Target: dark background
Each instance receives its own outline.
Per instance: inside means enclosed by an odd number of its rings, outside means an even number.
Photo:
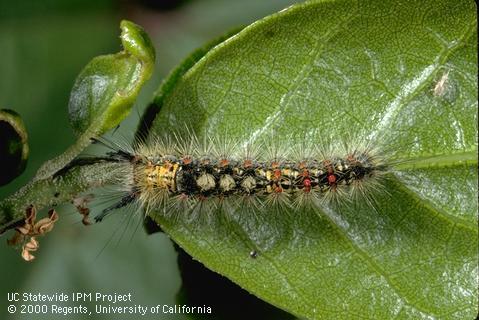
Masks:
[[[69,124],[67,109],[69,93],[77,75],[90,59],[101,54],[115,53],[120,50],[119,23],[121,19],[129,19],[143,26],[152,38],[157,52],[156,69],[154,75],[144,88],[131,115],[121,126],[120,131],[128,132],[133,130],[143,109],[151,99],[153,92],[168,72],[193,50],[208,41],[236,27],[248,24],[262,17],[282,9],[297,1],[289,0],[200,0],[166,1],[28,0],[12,1],[0,0],[0,108],[13,109],[22,116],[29,134],[30,156],[25,172],[10,184],[0,188],[0,200],[29,181],[43,162],[63,152],[75,139]],[[11,232],[0,237],[0,319],[52,319],[51,313],[44,316],[8,315],[7,310],[7,292],[57,293],[87,292],[132,293],[133,303],[145,305],[174,304],[181,284],[176,252],[167,236],[161,232],[147,236],[140,224],[140,219],[124,213],[115,215],[101,224],[85,227],[80,222],[82,217],[70,206],[59,207],[60,219],[49,237],[40,238],[40,248],[33,263],[27,263],[22,260],[19,251],[7,246],[6,239],[11,236]],[[159,315],[154,319],[186,319],[181,315]],[[80,319],[80,315],[56,316],[60,319]],[[102,315],[101,319],[118,319],[116,315]],[[135,318],[125,316],[121,319]]]

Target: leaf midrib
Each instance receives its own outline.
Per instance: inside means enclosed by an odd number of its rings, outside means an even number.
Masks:
[[[426,168],[428,169],[432,168],[436,169],[456,167],[460,166],[469,165],[478,165],[478,159],[477,150],[467,150],[469,151],[451,153],[449,154],[441,154],[429,156],[420,156],[410,159],[402,161],[400,160],[394,161],[397,163],[392,166],[394,170],[422,169]]]

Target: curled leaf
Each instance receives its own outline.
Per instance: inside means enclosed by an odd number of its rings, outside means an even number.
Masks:
[[[55,222],[59,219],[59,217],[56,211],[52,209],[48,211],[48,217],[43,218],[36,222],[36,210],[34,206],[29,206],[26,210],[26,217],[23,224],[15,228],[15,233],[13,237],[7,241],[9,245],[17,245],[23,243],[21,256],[26,261],[32,261],[35,257],[30,253],[39,249],[39,243],[36,238],[37,236],[44,235],[52,230]]]
[[[83,225],[89,225],[92,223],[89,219],[90,209],[88,205],[92,200],[93,200],[94,196],[93,194],[88,194],[86,195],[81,195],[73,199],[72,203],[80,214],[83,216],[82,221]]]
[[[33,260],[36,257],[32,254],[31,253],[32,251],[36,251],[38,249],[39,245],[35,238],[33,237],[23,246],[21,255],[24,260],[28,262]]]
[[[122,32],[120,36],[124,50],[118,53],[96,57],[85,67],[76,80],[70,96],[69,111],[71,123],[77,135],[81,135],[87,131],[92,131],[99,135],[117,126],[128,114],[143,84],[152,74],[155,56],[155,51],[148,36],[140,26],[128,21],[121,21]]]

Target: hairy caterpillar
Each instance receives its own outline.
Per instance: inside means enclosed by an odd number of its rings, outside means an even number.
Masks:
[[[115,151],[108,153],[108,160],[118,162],[118,169],[114,174],[125,192],[120,201],[105,209],[94,219],[98,222],[102,220],[109,212],[135,202],[148,213],[153,210],[166,215],[180,214],[190,211],[199,206],[212,208],[223,207],[227,201],[229,207],[237,208],[244,205],[266,210],[271,206],[282,206],[296,208],[306,205],[318,206],[347,199],[363,198],[369,201],[371,191],[380,187],[380,180],[389,169],[388,162],[376,146],[370,142],[330,145],[322,144],[300,144],[288,149],[267,141],[260,143],[251,143],[243,146],[217,138],[206,139],[200,142],[194,134],[189,133],[187,141],[176,134],[163,137],[155,137],[146,142],[140,142],[132,147],[117,144],[108,146]]]

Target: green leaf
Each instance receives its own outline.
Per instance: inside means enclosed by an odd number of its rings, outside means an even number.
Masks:
[[[122,33],[121,38],[124,50],[116,54],[96,57],[85,67],[76,80],[70,98],[69,109],[71,121],[76,133],[80,135],[89,130],[101,134],[117,126],[128,114],[144,82],[151,76],[155,58],[154,49],[148,36],[141,27],[125,20],[121,22]]]
[[[4,185],[10,182],[24,171],[28,157],[29,150],[28,145],[28,136],[23,122],[20,116],[15,111],[6,109],[0,109],[0,160],[1,166],[0,185]]]
[[[366,203],[345,204],[318,211],[293,212],[289,211],[260,215],[244,210],[227,215],[214,215],[204,219],[172,219],[157,215],[153,218],[188,253],[211,269],[229,278],[258,297],[301,317],[322,319],[367,318],[446,318],[473,319],[477,313],[478,298],[477,207],[477,21],[474,1],[436,1],[317,1],[295,6],[257,22],[213,49],[184,75],[166,98],[152,128],[159,134],[188,126],[200,135],[228,135],[239,143],[262,138],[283,141],[292,136],[304,136],[311,142],[334,141],[350,137],[360,138],[377,137],[386,150],[405,161],[396,166],[385,183],[383,191],[376,194],[374,210]],[[256,251],[257,258],[250,258],[250,251]]]
[[[115,127],[128,115],[143,85],[152,76],[155,58],[154,48],[148,36],[141,27],[131,22],[123,20],[120,25],[122,32],[120,37],[124,50],[118,53],[96,57],[84,68],[76,80],[70,96],[69,109],[70,119],[74,130],[78,137],[77,142],[63,154],[55,159],[49,161],[42,166],[36,175],[36,179],[46,178],[62,168],[81,152],[84,148],[90,144],[90,138],[98,136]]]

